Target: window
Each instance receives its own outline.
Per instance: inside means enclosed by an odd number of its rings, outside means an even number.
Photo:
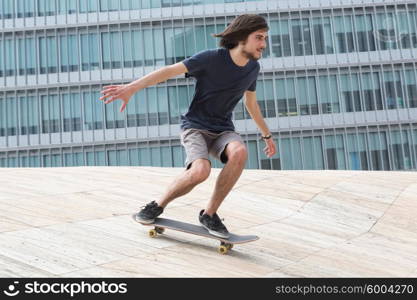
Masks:
[[[359,84],[359,79],[357,74],[352,74],[348,75],[341,75],[341,89],[343,102],[345,106],[345,112],[354,112],[362,110],[361,103],[361,92]]]
[[[113,69],[117,68],[121,68],[122,50],[121,48],[122,44],[120,32],[112,32],[110,33],[111,47],[111,57],[112,57],[111,61],[111,65]]]
[[[144,50],[142,42],[143,40],[143,35],[142,31],[138,30],[133,30],[132,33],[133,53],[133,65],[134,67],[138,67],[143,65],[144,55]]]
[[[376,71],[372,73],[365,73],[361,74],[362,91],[364,99],[364,106],[366,111],[375,110],[383,110],[382,100],[382,96],[381,92],[379,75]]]
[[[158,105],[157,92],[156,87],[150,87],[146,89],[147,95],[146,99],[147,103],[149,118],[149,124],[150,126],[154,125],[158,125]]]
[[[391,142],[390,146],[392,155],[393,170],[400,170],[411,169],[410,143],[411,139],[409,139],[409,135],[407,130],[397,130],[390,133],[390,138]]]
[[[298,115],[297,104],[295,92],[295,78],[283,78],[285,79],[280,79],[276,81],[276,87],[277,89],[276,94],[278,98],[278,110],[281,115],[288,116]]]
[[[169,124],[168,115],[168,95],[166,87],[157,87],[157,95],[158,109],[158,113],[159,125]]]
[[[52,133],[60,131],[60,112],[59,99],[57,95],[41,95],[41,106],[42,128],[42,133]]]
[[[150,166],[152,165],[151,162],[150,148],[146,147],[147,148],[139,148],[139,155],[140,165],[143,166]]]
[[[56,73],[57,71],[57,51],[56,38],[52,36],[48,36],[50,37],[40,37],[39,39],[40,51],[40,70],[41,74],[50,73]]]
[[[119,101],[114,101],[104,106],[105,110],[106,118],[106,129],[119,128],[124,128],[125,126],[125,122],[124,113],[120,113],[120,108],[121,102]]]
[[[26,67],[25,59],[26,61],[25,45],[25,41],[23,38],[19,38],[16,40],[17,44],[17,50],[18,66],[17,64],[18,75],[25,75]]]
[[[282,138],[281,148],[282,150],[282,162],[283,170],[303,170],[302,163],[301,149],[300,138],[298,137],[293,137],[291,138]]]
[[[2,41],[0,38],[0,77],[3,77],[4,75],[4,70],[3,72],[4,66],[4,62],[3,62],[5,57],[4,54],[4,49],[3,51],[4,45],[3,39]]]
[[[25,9],[24,4],[25,4],[24,2],[26,1],[22,0],[15,0],[16,7],[17,13],[17,18],[21,18],[25,16]]]
[[[371,167],[371,170],[389,170],[390,168],[388,156],[388,152],[386,136],[386,132],[371,132],[367,134],[368,138]]]
[[[311,37],[310,30],[309,19],[292,19],[291,22],[292,36],[292,40],[294,51],[294,55],[298,56],[305,55],[312,55]]]
[[[120,0],[121,10],[129,10],[130,8],[130,2],[132,1],[128,0]],[[137,3],[141,1],[133,1],[133,2]]]
[[[151,159],[151,165],[157,167],[162,167],[161,152],[161,151],[160,147],[150,147]]]
[[[345,158],[345,152],[343,140],[342,135],[328,135],[330,136],[325,136],[325,146],[326,150],[325,154],[327,158],[328,169],[333,170],[337,170],[346,169]]]
[[[77,93],[66,93],[62,95],[62,99],[63,103],[62,103],[64,119],[63,128],[64,132],[77,131],[81,131],[81,106],[80,95]]]
[[[139,99],[138,94],[139,93],[135,93],[132,98],[129,105],[126,106],[127,122],[127,126],[130,127],[134,127],[139,126],[139,117],[138,110],[139,105],[143,105],[142,104],[143,99]],[[140,103],[136,102],[140,101]]]
[[[205,49],[207,49],[206,46],[206,40],[205,27],[203,26],[196,26],[194,27],[195,35],[195,44],[196,48],[195,51],[196,53],[201,51]]]
[[[271,30],[270,34],[271,38],[271,47],[272,56],[280,57],[285,56],[291,56],[291,44],[290,40],[288,20],[283,20],[279,21],[270,21]]]
[[[412,43],[412,39],[413,33],[413,31],[415,36],[416,29],[415,20],[413,23],[412,16],[412,12],[400,11],[396,13],[396,17],[398,40],[400,42],[401,48],[405,49],[413,47]],[[414,28],[410,27],[414,25]]]
[[[147,66],[154,65],[154,49],[155,51],[153,40],[152,30],[150,29],[144,29],[143,32],[143,40],[140,42],[143,42],[144,46],[144,50],[145,64]]]
[[[357,51],[376,51],[374,35],[374,30],[372,22],[372,16],[369,14],[365,15],[359,15],[355,17],[356,33],[356,38],[358,47]]]
[[[257,142],[255,141],[249,141],[247,146],[248,150],[248,157],[247,164],[247,168],[252,169],[258,169],[259,167],[258,157]]]
[[[178,90],[178,86],[169,86],[168,89],[168,98],[169,112],[170,124],[179,124],[180,119],[179,102],[179,97],[177,97]]]
[[[356,134],[354,133],[352,134],[348,134],[346,143],[347,143],[348,158],[349,162],[349,166],[351,170],[368,170],[368,166],[367,157],[365,134],[361,133]]]
[[[97,11],[97,0],[78,0],[78,5],[80,13],[95,12]],[[73,1],[75,0],[71,0]]]
[[[61,72],[69,72],[78,71],[78,58],[77,35],[68,35],[66,36],[60,36],[59,41],[60,39],[60,68]]]
[[[218,46],[218,42],[217,38],[214,38],[211,34],[220,32],[224,30],[225,28],[225,24],[221,23],[220,24],[214,25],[206,25],[205,31],[207,44],[207,48],[212,49],[212,48],[216,48]],[[217,26],[217,30],[216,28]]]
[[[323,18],[313,18],[314,41],[315,47],[315,54],[329,54],[334,53],[332,36],[331,32],[330,17],[325,17]]]
[[[28,38],[26,38],[25,48],[26,52],[26,64],[27,74],[33,75],[36,71],[36,51],[33,49],[36,49],[35,44],[35,39],[32,37]]]
[[[24,12],[25,10],[24,16],[27,17],[33,17],[35,13],[35,0],[24,0]]]
[[[257,93],[258,103],[260,107],[262,115],[266,118],[275,117],[276,115],[275,106],[274,95],[273,84],[272,80],[261,80],[257,89]]]
[[[0,99],[0,137],[2,136],[6,136],[7,128],[7,116],[6,107],[6,103],[5,99],[1,98]]]
[[[174,30],[171,28],[165,28],[163,29],[165,44],[165,63],[168,65],[172,64],[175,62],[174,47],[174,37],[173,39],[174,34]]]
[[[119,8],[119,1],[117,0],[99,0],[100,6],[100,11],[117,11]]]
[[[192,56],[195,52],[196,54],[195,48],[195,44],[194,31],[192,26],[189,26],[187,24],[183,30],[185,45],[185,56],[188,57]]]
[[[99,68],[99,53],[100,53],[98,45],[98,35],[95,33],[90,33],[88,34],[81,34],[81,55],[82,71],[95,70]],[[106,48],[107,51],[110,48]],[[104,47],[103,50],[104,52]]]
[[[123,48],[122,46],[123,56],[124,60],[123,65],[125,68],[134,66],[133,65],[132,62],[132,45],[131,32],[129,31],[123,31],[122,34],[122,38]]]
[[[7,116],[6,119],[7,129],[6,134],[9,136],[13,136],[17,135],[18,122],[17,107],[17,102],[15,98],[13,97],[6,97],[6,112]]]
[[[297,101],[300,107],[300,111],[301,115],[318,114],[318,107],[316,91],[315,77],[297,77]]]
[[[16,62],[15,59],[15,41],[11,39],[6,39],[4,40],[5,46],[5,72],[6,76],[11,76],[15,75]]]
[[[102,48],[102,53],[103,69],[110,69],[111,67],[111,53],[110,33],[103,33],[101,34]]]
[[[38,7],[38,16],[51,16],[56,14],[56,8],[55,4],[56,4],[55,0],[47,0],[39,1],[39,0],[37,1]]]
[[[375,16],[376,18],[376,38],[378,42],[379,48],[381,50],[393,49],[397,49],[396,32],[396,22],[394,18],[393,13],[379,13]]]
[[[2,18],[6,19],[10,19],[15,17],[14,10],[14,0],[3,0],[1,1],[3,4],[3,11]]]
[[[95,151],[93,152],[86,152],[86,165],[89,166],[105,166],[105,158],[104,151]]]
[[[173,163],[172,158],[172,154],[171,147],[167,146],[162,146],[161,149],[162,167],[172,167]]]
[[[147,113],[148,109],[147,102],[146,91],[145,90],[141,90],[136,94],[139,100],[140,101],[136,101],[137,107],[136,107],[138,114],[139,122],[139,126],[148,126],[148,115]]]
[[[404,108],[405,106],[402,90],[401,80],[399,71],[390,72],[392,71],[388,71],[383,73],[386,98],[386,108],[389,109],[400,108]]]
[[[37,99],[33,96],[23,96],[19,97],[20,115],[20,134],[23,135],[31,134],[35,134],[39,132],[39,127],[38,125],[39,121]]]
[[[414,70],[406,70],[405,73],[405,87],[403,87],[407,90],[409,106],[411,108],[417,107],[417,90],[416,75],[416,71]]]
[[[336,52],[341,53],[353,52],[354,50],[353,26],[352,21],[352,16],[337,16],[333,19],[336,37]]]
[[[109,150],[108,153],[108,165],[111,166],[125,166],[129,165],[128,162],[128,154],[126,150],[122,149],[123,150]]]
[[[322,114],[336,113],[340,112],[340,109],[338,97],[338,88],[336,75],[326,75],[318,77],[319,89],[319,99],[321,107]]]
[[[182,146],[172,146],[173,160],[173,167],[183,167],[184,163],[183,152]]]
[[[46,38],[42,37],[40,38],[39,39],[39,56],[40,70],[40,74],[46,74],[47,72],[47,53]]]
[[[57,71],[57,49],[56,38],[51,36],[52,37],[47,37],[47,47],[48,67],[48,73],[56,73]]]
[[[321,141],[321,136],[315,136],[311,137],[302,137],[303,147],[303,159],[304,163],[303,170],[320,170],[324,169],[323,152]]]
[[[175,58],[175,62],[179,62],[185,59],[185,45],[183,29],[181,28],[174,28],[174,44]]]

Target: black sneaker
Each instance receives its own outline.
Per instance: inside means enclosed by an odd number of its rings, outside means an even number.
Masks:
[[[217,214],[216,212],[212,217],[204,213],[204,210],[201,210],[199,214],[199,220],[201,225],[209,231],[209,233],[218,237],[224,238],[228,238],[230,236],[228,231]]]
[[[154,201],[152,201],[142,208],[142,210],[135,215],[135,218],[138,222],[146,224],[150,224],[154,222],[156,217],[157,217],[164,211],[163,207],[158,206],[158,204]]]

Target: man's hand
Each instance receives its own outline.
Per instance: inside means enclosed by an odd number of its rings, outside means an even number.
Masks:
[[[273,138],[269,138],[271,139],[264,139],[265,143],[266,143],[266,147],[263,149],[267,157],[270,158],[276,153],[276,146],[274,141]]]
[[[104,86],[101,92],[104,95],[98,99],[102,100],[108,97],[112,97],[104,102],[106,104],[110,103],[113,101],[120,98],[123,102],[119,112],[123,112],[128,102],[132,95],[138,91],[167,80],[183,73],[188,72],[186,67],[183,62],[178,62],[178,63],[171,65],[163,67],[148,74],[128,84],[124,85],[116,85]]]
[[[117,99],[121,99],[123,102],[120,108],[120,112],[123,112],[125,108],[131,97],[134,93],[133,89],[130,86],[126,85],[112,85],[108,86],[104,86],[102,91],[100,92],[104,95],[98,99],[103,100],[109,97],[112,97],[103,103],[107,104],[112,102]]]

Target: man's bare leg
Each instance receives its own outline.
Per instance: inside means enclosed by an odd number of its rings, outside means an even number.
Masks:
[[[190,168],[179,175],[169,186],[162,197],[157,201],[156,201],[158,205],[164,208],[168,205],[168,203],[177,198],[188,193],[197,185],[207,179],[210,173],[211,167],[210,161],[205,159],[196,159],[192,164]]]
[[[226,149],[226,153],[228,160],[226,164],[220,173],[216,181],[215,189],[209,202],[206,208],[205,213],[211,216],[216,213],[218,209],[222,202],[235,184],[239,178],[244,168],[247,158],[247,152],[246,147],[239,142],[232,142],[227,145]]]

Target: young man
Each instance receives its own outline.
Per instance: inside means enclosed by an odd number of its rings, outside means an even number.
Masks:
[[[197,80],[195,93],[191,104],[187,113],[181,116],[181,143],[185,148],[187,157],[185,162],[186,170],[176,178],[159,200],[148,203],[141,211],[136,214],[136,219],[143,223],[152,223],[156,217],[160,215],[169,202],[191,191],[194,187],[208,178],[211,168],[209,153],[225,164],[217,179],[214,191],[205,210],[200,210],[199,221],[211,234],[226,238],[230,235],[216,212],[224,199],[238,180],[244,168],[247,158],[247,150],[241,137],[235,130],[232,120],[232,111],[243,95],[245,95],[245,105],[261,132],[266,145],[264,151],[268,157],[272,157],[276,151],[276,147],[256,101],[256,81],[260,67],[258,62],[266,45],[268,27],[264,18],[258,15],[240,15],[222,32],[213,36],[221,37],[220,48],[202,51],[183,61],[157,70],[127,85],[113,85],[104,87],[103,95],[100,100],[110,97],[105,103],[109,103],[117,99],[123,100],[120,112],[124,110],[131,96],[138,91],[184,73],[188,76],[193,76]]]

